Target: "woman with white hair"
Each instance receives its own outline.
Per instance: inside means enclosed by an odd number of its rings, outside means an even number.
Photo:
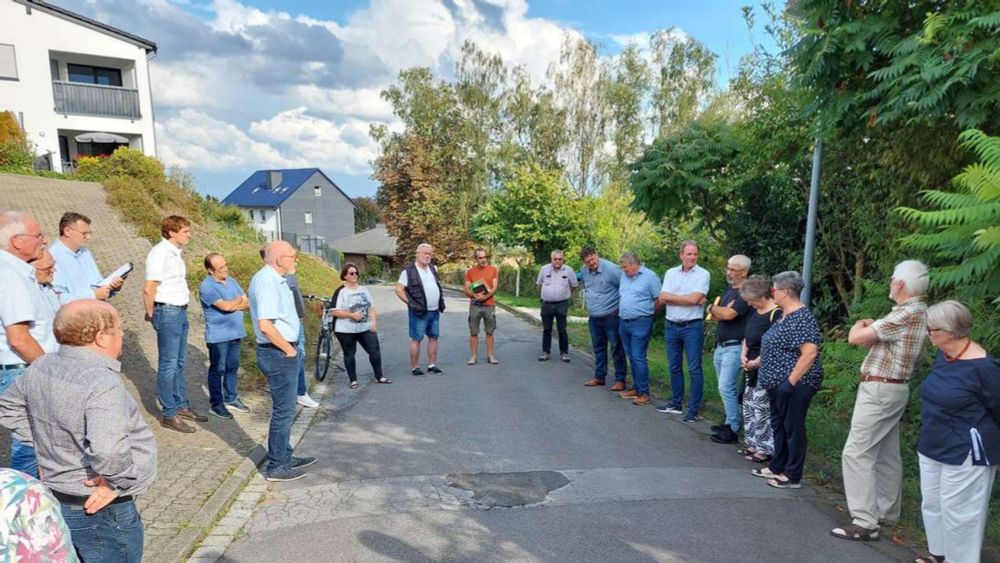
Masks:
[[[927,314],[927,329],[931,344],[939,349],[930,374],[921,386],[922,422],[918,445],[923,518],[930,556],[915,561],[937,563],[970,563],[979,562],[996,465],[1000,465],[1000,364],[969,337],[973,323],[968,308],[956,301],[945,301],[929,307]]]

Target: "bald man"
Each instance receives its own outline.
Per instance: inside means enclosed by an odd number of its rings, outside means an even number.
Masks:
[[[0,399],[0,423],[26,444],[36,446],[38,464],[45,477],[45,483],[59,501],[78,556],[83,561],[141,561],[143,549],[143,525],[134,501],[135,496],[146,492],[156,478],[157,449],[153,433],[141,417],[137,403],[122,383],[120,358],[123,345],[123,326],[117,311],[110,305],[94,299],[84,299],[68,303],[56,314],[53,331],[60,348],[37,359]]]
[[[297,395],[298,341],[301,326],[293,295],[285,276],[296,273],[297,251],[287,241],[273,241],[266,246],[264,256],[265,265],[253,276],[249,288],[249,296],[252,325],[255,334],[258,367],[268,380],[273,405],[268,434],[268,448],[265,478],[269,481],[290,481],[302,478],[307,474],[301,469],[317,461],[311,457],[293,457],[290,442],[290,430],[294,418]]]

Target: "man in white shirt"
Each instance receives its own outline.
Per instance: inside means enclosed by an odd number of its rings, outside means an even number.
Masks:
[[[146,320],[152,322],[157,334],[158,366],[156,392],[162,411],[161,426],[183,433],[194,433],[196,429],[182,419],[205,422],[207,417],[199,414],[191,408],[187,398],[185,368],[188,328],[187,307],[191,296],[186,281],[186,266],[181,255],[183,247],[189,243],[191,236],[191,222],[182,216],[167,216],[161,223],[162,241],[152,248],[146,259],[146,279],[143,291]]]
[[[45,237],[37,221],[25,212],[9,211],[0,215],[0,394],[4,393],[25,370],[27,366],[44,354],[55,350],[57,345],[51,330],[54,314],[50,305],[40,289],[35,270],[29,263],[40,259],[45,255]],[[38,478],[37,464],[34,449],[13,438],[11,449],[11,467]]]
[[[59,224],[59,239],[49,247],[58,269],[52,284],[62,295],[64,302],[82,299],[107,299],[122,286],[123,278],[117,278],[107,285],[100,286],[96,285],[103,280],[93,255],[85,246],[92,236],[91,221],[87,216],[74,212],[67,212],[61,218]]]
[[[419,366],[420,342],[427,336],[428,372],[436,374],[444,373],[436,364],[440,323],[440,315],[445,309],[444,299],[436,270],[432,264],[433,246],[427,243],[422,243],[417,247],[415,261],[404,269],[398,280],[395,291],[398,298],[408,305],[409,336],[411,340],[409,351],[412,375],[417,376],[425,375]]]
[[[698,245],[693,239],[682,242],[680,254],[681,265],[670,269],[665,273],[658,304],[665,305],[665,336],[671,383],[672,397],[668,403],[656,410],[663,412],[681,414],[684,394],[683,356],[686,355],[691,388],[688,408],[683,418],[684,422],[695,422],[703,397],[702,349],[704,340],[704,314],[703,305],[709,292],[710,278],[709,272],[697,265]]]

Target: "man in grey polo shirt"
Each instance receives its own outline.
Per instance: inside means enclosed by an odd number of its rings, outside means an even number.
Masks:
[[[624,391],[626,376],[626,359],[619,333],[620,326],[619,311],[619,288],[622,271],[618,266],[600,257],[594,247],[586,246],[581,251],[581,258],[584,263],[579,272],[580,283],[584,290],[585,301],[589,314],[588,323],[595,359],[595,372],[593,377],[583,385],[590,387],[604,386],[608,365],[608,348],[611,348],[615,371],[615,382],[612,387],[612,391]]]
[[[541,288],[541,317],[543,328],[542,354],[537,360],[546,361],[550,359],[553,319],[557,325],[561,361],[570,362],[569,353],[568,334],[566,328],[569,300],[578,283],[575,272],[566,265],[563,250],[553,250],[550,255],[551,262],[543,267],[540,271],[536,282]]]
[[[138,405],[122,384],[119,359],[122,351],[124,330],[119,315],[111,305],[92,299],[81,299],[65,305],[55,317],[54,336],[62,347],[37,359],[0,399],[0,424],[8,428],[20,439],[37,447],[38,463],[45,477],[45,484],[59,501],[77,553],[82,561],[140,561],[143,550],[143,525],[133,498],[146,492],[156,477],[157,446],[152,432],[140,415]]]

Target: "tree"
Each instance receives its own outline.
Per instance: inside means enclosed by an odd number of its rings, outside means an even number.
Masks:
[[[357,197],[353,199],[355,206],[354,216],[355,226],[355,233],[362,232],[374,228],[376,224],[382,222],[382,211],[375,198],[369,197]]]
[[[652,102],[654,113],[652,122],[656,136],[661,137],[688,124],[697,116],[699,108],[706,98],[714,83],[716,55],[700,42],[673,28],[657,30],[650,39],[655,78]]]

